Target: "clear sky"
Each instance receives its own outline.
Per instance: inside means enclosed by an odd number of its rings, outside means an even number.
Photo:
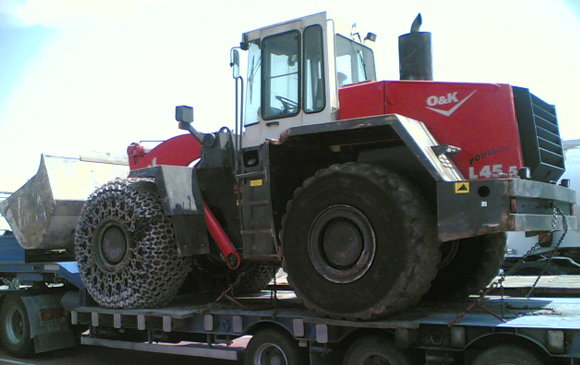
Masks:
[[[441,81],[501,82],[527,87],[539,97],[557,106],[563,139],[580,139],[580,103],[578,99],[580,82],[580,0],[495,0],[477,1],[425,0],[393,1],[295,0],[286,2],[267,0],[230,1],[156,0],[0,0],[0,191],[16,189],[36,172],[41,153],[75,155],[91,150],[123,153],[129,143],[142,140],[163,140],[180,133],[174,121],[174,105],[186,104],[195,106],[195,124],[200,131],[216,131],[223,125],[234,127],[234,84],[229,66],[229,49],[239,44],[242,32],[321,11],[328,11],[330,16],[353,23],[378,35],[375,51],[379,79],[398,79],[397,36],[407,32],[418,11],[423,15],[423,30],[433,32],[434,78]]]

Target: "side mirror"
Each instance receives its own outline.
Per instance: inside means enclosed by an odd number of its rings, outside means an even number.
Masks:
[[[240,66],[240,58],[239,53],[237,49],[232,49],[231,54],[231,60],[230,65],[232,68],[232,75],[234,79],[238,78],[240,74],[239,70]]]
[[[175,119],[181,123],[185,123],[189,124],[193,122],[194,119],[193,114],[193,107],[183,105],[181,106],[177,106],[176,109],[176,114]]]
[[[193,107],[183,105],[176,107],[176,115],[175,117],[178,122],[180,122],[179,127],[181,129],[186,130],[191,133],[198,142],[203,143],[204,139],[204,135],[200,133],[192,126],[193,119]]]

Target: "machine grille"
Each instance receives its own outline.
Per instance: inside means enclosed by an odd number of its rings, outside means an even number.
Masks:
[[[557,181],[565,171],[563,150],[559,130],[555,107],[545,102],[531,93],[525,88],[513,87],[515,106],[521,141],[524,165],[531,169],[533,180],[548,182]]]

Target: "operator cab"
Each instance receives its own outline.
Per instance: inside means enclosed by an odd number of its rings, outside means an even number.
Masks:
[[[279,139],[282,132],[292,127],[322,123],[338,120],[338,88],[350,84],[367,81],[376,80],[373,51],[364,45],[358,33],[353,33],[352,28],[347,27],[344,31],[338,23],[326,18],[326,12],[317,14],[248,32],[243,34],[242,49],[248,51],[247,83],[245,113],[243,120],[245,131],[243,138],[243,147],[250,147],[260,145],[267,139]]]

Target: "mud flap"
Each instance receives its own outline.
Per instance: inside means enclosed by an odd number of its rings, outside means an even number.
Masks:
[[[135,170],[130,173],[130,177],[147,177],[155,179],[162,202],[165,213],[172,217],[179,253],[183,256],[210,253],[208,236],[204,218],[203,200],[192,169],[187,167],[163,165],[139,170]]]
[[[26,309],[30,323],[30,335],[34,342],[34,348],[36,353],[44,352],[73,347],[75,347],[74,334],[68,323],[68,318],[64,309],[60,303],[60,295],[43,294],[45,295],[23,296],[20,297]],[[41,313],[49,313],[48,317],[55,317],[48,319],[41,319]],[[62,312],[63,316],[55,316],[54,313]]]

